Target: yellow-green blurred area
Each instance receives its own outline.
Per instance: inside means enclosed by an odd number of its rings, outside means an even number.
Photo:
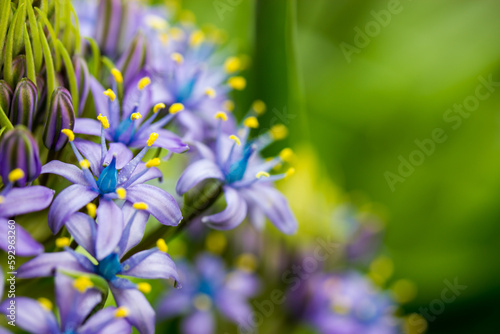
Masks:
[[[211,1],[187,0],[182,5],[194,11],[200,23],[212,23],[227,30],[231,47],[252,57],[248,89],[235,97],[240,106],[248,106],[254,98],[262,98],[268,105],[267,122],[280,119],[291,127],[289,144],[296,149],[310,145],[323,173],[318,183],[329,182],[348,194],[360,194],[384,208],[387,215],[386,251],[394,260],[395,278],[408,278],[418,285],[418,297],[404,307],[406,312],[417,312],[442,296],[446,280],[466,285],[467,289],[430,322],[428,333],[496,333],[496,306],[500,293],[500,266],[498,262],[500,235],[500,86],[500,21],[500,2],[496,0],[424,0],[378,1],[329,0],[297,1],[297,9],[289,15],[283,3],[294,4],[284,0],[244,1],[222,1],[231,7],[221,15]],[[291,196],[305,196],[301,189]],[[415,142],[428,143],[422,150]],[[401,158],[413,166],[402,166]],[[438,131],[440,140],[432,139]],[[314,221],[300,222],[311,226]],[[296,22],[289,23],[295,13]]]

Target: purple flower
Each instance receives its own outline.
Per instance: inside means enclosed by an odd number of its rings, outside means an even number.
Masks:
[[[274,128],[253,140],[248,140],[249,129],[258,125],[257,120],[253,115],[244,120],[244,125],[240,130],[240,138],[235,135],[227,136],[221,132],[221,125],[228,117],[223,113],[218,113],[216,117],[219,118],[219,133],[215,146],[215,154],[198,143],[203,158],[189,165],[179,179],[176,188],[178,194],[182,195],[202,181],[209,179],[217,179],[224,183],[223,189],[227,205],[223,211],[210,216],[203,217],[202,221],[214,229],[232,229],[239,225],[248,214],[252,223],[259,228],[263,227],[266,216],[278,229],[287,234],[292,234],[296,232],[298,225],[286,199],[281,193],[272,186],[272,182],[284,178],[294,172],[292,168],[285,173],[271,176],[268,172],[278,165],[288,160],[291,154],[290,150],[286,149],[277,157],[267,161],[263,161],[255,154],[274,140],[282,137],[285,131],[281,126]]]
[[[154,79],[157,83],[154,87],[154,98],[162,101],[168,105],[179,103],[183,104],[187,110],[178,116],[177,120],[187,137],[192,140],[201,140],[215,137],[217,125],[214,116],[220,110],[232,110],[232,102],[228,100],[228,93],[234,87],[227,83],[229,75],[241,69],[241,61],[235,57],[227,59],[232,66],[214,65],[216,42],[200,30],[196,30],[191,26],[180,25],[168,29],[160,24],[162,18],[156,18],[157,23],[146,33],[151,40],[159,41],[150,45],[152,54],[150,64]],[[231,131],[235,129],[229,128],[232,123],[228,122],[224,125]],[[236,77],[242,84],[246,81],[241,77]]]
[[[379,291],[368,279],[356,272],[348,272],[340,274],[324,274],[318,275],[308,280],[307,285],[302,293],[294,292],[290,298],[294,305],[302,308],[302,319],[317,329],[320,333],[329,334],[356,334],[360,333],[375,334],[393,334],[400,333],[398,321],[394,315],[395,307],[393,302],[387,293]]]
[[[59,311],[60,319],[59,324],[55,315],[51,312],[52,304],[48,299],[42,298],[35,300],[24,297],[15,297],[16,313],[16,325],[29,333],[40,334],[126,334],[132,332],[132,328],[126,319],[127,309],[110,307],[103,309],[87,318],[93,310],[102,300],[101,293],[96,289],[88,278],[83,276],[75,280],[57,272],[55,279],[56,301]],[[1,312],[7,315],[10,299],[6,299],[0,306]]]
[[[154,105],[151,99],[149,85],[151,80],[141,72],[126,89],[121,108],[115,93],[110,89],[106,90],[92,77],[90,85],[98,114],[109,119],[109,127],[105,129],[104,134],[106,139],[111,142],[120,143],[132,148],[142,148],[146,146],[151,133],[158,133],[159,137],[152,146],[163,148],[172,152],[179,153],[186,152],[190,148],[175,134],[163,128],[174,116],[178,112],[182,110],[182,106],[170,108],[170,113],[157,120],[158,116],[165,105],[161,103]],[[75,133],[79,133],[97,136],[101,134],[100,125],[96,120],[80,118],[76,120]],[[122,80],[120,72],[115,72],[118,81]]]
[[[82,213],[76,213],[68,219],[67,228],[77,243],[87,251],[94,261],[68,247],[65,252],[53,253],[45,253],[40,255],[18,268],[18,278],[28,278],[50,276],[57,270],[64,270],[79,271],[99,275],[107,281],[118,305],[127,308],[129,312],[128,319],[141,333],[154,333],[155,314],[149,303],[140,291],[149,292],[152,288],[146,283],[134,283],[121,276],[129,276],[147,279],[161,279],[172,280],[176,286],[180,287],[178,275],[174,263],[166,252],[168,248],[162,238],[158,241],[157,247],[137,253],[124,261],[120,260],[126,252],[139,243],[142,238],[148,215],[142,210],[137,211],[130,204],[126,203],[121,209],[117,207],[110,217],[102,203],[97,209],[98,224],[89,216]]]
[[[113,219],[115,212],[119,210],[113,199],[121,199],[133,204],[139,205],[165,225],[176,226],[182,220],[182,215],[175,199],[168,193],[160,188],[144,184],[146,181],[162,177],[162,173],[157,167],[161,161],[157,158],[153,159],[144,164],[140,161],[158,137],[158,133],[152,133],[147,141],[145,146],[132,160],[132,154],[128,148],[120,143],[111,143],[108,150],[104,136],[105,128],[109,125],[106,117],[101,117],[101,144],[76,139],[72,131],[67,129],[62,131],[68,136],[70,143],[82,169],[70,164],[55,160],[48,163],[42,167],[42,173],[50,173],[62,176],[74,184],[61,192],[56,198],[50,208],[48,218],[49,226],[54,234],[58,232],[70,216],[99,196],[99,206],[103,212],[103,215],[109,217],[110,223]]]
[[[15,185],[21,187],[25,186],[36,179],[39,175],[41,171],[41,165],[39,155],[38,145],[30,132],[22,126],[16,126],[16,128],[6,133],[0,141],[0,174],[3,180],[8,180],[9,173],[18,167],[23,171],[23,177],[16,181]]]
[[[186,334],[209,334],[215,332],[215,311],[221,314],[226,318],[236,323],[245,323],[252,310],[248,300],[258,292],[259,282],[254,275],[241,271],[227,272],[221,259],[204,253],[198,257],[194,268],[186,264],[178,266],[184,285],[183,289],[170,291],[162,300],[158,306],[158,316],[162,318],[169,318],[181,315],[185,316],[182,322],[182,332]]]
[[[14,169],[5,180],[6,186],[0,192],[0,249],[7,251],[11,250],[8,245],[12,245],[12,236],[15,235],[15,245],[16,255],[21,256],[31,256],[39,254],[43,251],[43,246],[33,239],[30,234],[19,225],[8,219],[12,217],[42,210],[49,206],[54,195],[54,191],[45,187],[39,186],[33,186],[21,188],[13,188],[13,184],[18,180],[22,178],[24,174],[21,169]]]

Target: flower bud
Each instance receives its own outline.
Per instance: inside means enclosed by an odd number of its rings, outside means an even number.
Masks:
[[[4,135],[0,143],[0,174],[5,183],[8,178],[9,173],[15,169],[20,168],[24,172],[24,176],[15,183],[18,187],[23,187],[37,178],[41,171],[41,165],[39,157],[39,150],[37,144],[32,135],[24,126],[19,125]]]
[[[116,57],[121,52],[120,48],[121,34],[123,33],[122,20],[126,12],[124,8],[126,4],[123,0],[100,0],[99,2],[97,24],[96,23],[97,34],[96,39],[99,46],[104,54],[112,58]]]
[[[82,112],[86,102],[89,92],[89,73],[87,65],[85,61],[81,57],[75,56],[73,58],[73,62],[78,89],[79,95],[79,101],[78,116],[80,116]]]
[[[17,85],[16,89],[13,96],[9,115],[11,121],[14,125],[21,124],[25,126],[30,130],[32,130],[34,114],[35,114],[37,102],[37,89],[34,83],[27,78],[23,78]]]
[[[24,55],[20,55],[16,57],[15,57],[12,62],[12,71],[13,85],[16,85],[22,78],[26,76],[26,56]]]
[[[73,130],[75,119],[71,96],[68,90],[63,87],[59,87],[54,90],[51,96],[45,122],[43,133],[43,137],[44,145],[50,150],[58,151],[63,148],[67,141],[67,136],[60,132],[64,129],[68,129]]]
[[[13,93],[12,89],[5,80],[0,80],[0,106],[5,113],[9,115],[10,106],[12,98]]]
[[[147,42],[145,36],[140,32],[136,34],[126,51],[121,57],[116,66],[120,69],[124,79],[124,86],[127,87],[130,83],[138,74],[145,66],[146,61],[147,57]]]

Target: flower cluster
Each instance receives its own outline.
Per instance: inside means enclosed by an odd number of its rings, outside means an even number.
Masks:
[[[90,1],[48,0],[7,0],[0,2],[0,172],[0,248],[7,253],[9,270],[22,282],[15,294],[0,295],[0,312],[6,314],[9,325],[31,333],[67,334],[130,333],[152,334],[165,323],[178,323],[182,334],[209,334],[219,332],[224,323],[255,329],[251,299],[264,290],[257,270],[275,269],[294,257],[289,254],[275,262],[281,243],[269,241],[270,253],[262,247],[267,220],[282,238],[295,234],[300,227],[286,197],[276,187],[276,183],[295,174],[293,150],[282,147],[278,154],[265,158],[264,150],[288,136],[288,129],[280,123],[262,131],[258,120],[266,111],[266,103],[257,99],[246,113],[240,113],[232,98],[247,86],[242,72],[250,66],[247,57],[223,52],[224,32],[214,27],[198,27],[192,13],[180,10],[171,0],[165,6],[147,5],[145,1],[101,0]],[[319,273],[308,290],[289,298],[302,306],[298,318],[325,333],[392,333],[391,302],[357,274],[325,276]],[[360,236],[353,244],[353,257],[372,251]],[[17,317],[11,314],[15,304]]]

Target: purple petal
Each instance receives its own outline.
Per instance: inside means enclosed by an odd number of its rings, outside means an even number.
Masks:
[[[244,199],[239,195],[238,191],[228,186],[224,186],[224,194],[227,204],[226,208],[222,211],[216,214],[208,216],[202,218],[202,222],[207,224],[211,228],[222,230],[229,230],[234,228],[240,224],[245,218],[247,213],[247,205]]]
[[[175,264],[167,253],[162,252],[156,249],[140,251],[122,263],[123,270],[119,273],[124,275],[147,279],[160,279],[173,280],[174,286],[180,288],[179,278]]]
[[[49,209],[48,220],[49,226],[52,232],[55,234],[59,231],[65,222],[71,215],[79,210],[99,195],[97,193],[89,188],[89,187],[77,184],[74,184],[63,190],[56,198]]]
[[[70,252],[57,252],[55,253],[44,253],[36,257],[22,265],[18,268],[18,278],[29,278],[53,276],[56,269],[70,270],[86,272],[88,271]]]
[[[203,254],[196,259],[196,267],[198,271],[205,280],[210,281],[215,285],[219,286],[223,284],[226,278],[226,272],[224,264],[220,257],[215,256],[207,254]]]
[[[32,186],[28,187],[11,189],[4,198],[2,204],[0,204],[0,217],[9,217],[39,211],[48,207],[51,202],[54,195],[54,190],[41,186]]]
[[[242,297],[235,294],[229,290],[222,290],[217,296],[215,302],[220,312],[227,318],[236,323],[240,324],[244,324],[247,320],[252,311],[252,309],[248,302]]]
[[[109,146],[108,151],[104,159],[103,164],[109,165],[114,155],[116,155],[116,168],[121,169],[133,158],[133,154],[127,146],[121,143],[111,143]]]
[[[138,244],[142,240],[144,233],[146,224],[149,217],[148,213],[142,210],[138,210],[134,209],[130,203],[125,202],[122,208],[124,219],[124,221],[127,226],[124,230],[122,237],[119,244],[120,252],[120,256],[122,256],[132,248]],[[132,222],[129,221],[133,218],[134,218]]]
[[[108,307],[93,315],[93,316],[86,321],[84,325],[79,328],[78,333],[81,334],[128,334],[132,332],[132,328],[128,321],[124,318],[119,318],[115,317],[116,307]]]
[[[281,231],[286,234],[295,234],[298,228],[298,223],[293,213],[292,212],[287,199],[277,190],[270,186],[266,185],[260,185],[256,184],[248,188],[241,189],[242,195],[254,205],[258,206],[265,214],[272,223]]]
[[[176,153],[181,153],[185,152],[190,148],[182,140],[179,136],[165,129],[157,129],[153,131],[148,131],[144,130],[139,137],[135,139],[130,145],[132,147],[141,148],[146,146],[148,140],[151,133],[154,132],[158,133],[159,135],[157,139],[152,146],[155,147],[160,147]]]
[[[94,176],[99,176],[102,169],[101,156],[101,145],[93,142],[77,138],[73,141],[75,145],[82,155],[88,160],[90,164],[90,168]]]
[[[41,172],[43,174],[49,173],[54,174],[61,176],[65,178],[69,181],[74,184],[88,185],[88,184],[84,177],[81,169],[74,165],[62,162],[57,160],[53,160],[44,165]]]
[[[89,81],[90,87],[93,97],[94,103],[96,110],[96,116],[100,114],[103,116],[107,117],[111,123],[111,117],[110,119],[109,111],[108,98],[103,94],[105,90],[98,81],[98,80],[91,76]],[[98,127],[99,131],[98,135],[100,135],[100,123]],[[118,125],[110,124],[113,128]]]
[[[42,245],[32,238],[32,236],[18,224],[9,224],[7,219],[0,218],[0,235],[2,236],[0,239],[0,248],[7,252],[9,244],[8,239],[9,231],[13,231],[15,234],[15,248],[17,256],[33,256],[41,253],[45,250]],[[13,230],[9,228],[11,226],[16,227]]]
[[[100,303],[102,299],[101,294],[98,289],[88,289],[82,293],[75,289],[73,286],[74,279],[58,272],[55,277],[55,290],[57,305],[60,313],[61,329],[66,329],[73,328],[81,324],[91,312],[96,305]]]
[[[174,198],[167,192],[157,187],[143,184],[141,185],[136,185],[127,189],[127,200],[133,203],[140,202],[145,202],[148,206],[147,211],[152,215],[162,224],[172,226],[177,226],[182,219],[182,215],[178,205]]]
[[[96,252],[97,260],[101,260],[114,251],[118,244],[121,238],[123,229],[123,214],[120,208],[111,200],[101,199],[97,211],[97,224],[98,222],[96,240]]]
[[[214,319],[212,313],[205,311],[197,311],[192,314],[184,319],[182,322],[182,332],[185,334],[210,334],[214,333],[215,327]]]
[[[242,271],[233,271],[228,277],[226,281],[226,288],[234,294],[240,295],[246,297],[252,297],[256,295],[259,290],[260,286],[260,282],[256,276]]]
[[[155,312],[145,297],[140,291],[133,289],[117,289],[111,286],[112,293],[118,306],[127,308],[129,312],[127,319],[134,327],[136,327],[141,334],[155,334]]]
[[[128,186],[132,186],[145,183],[147,181],[159,178],[161,179],[163,175],[161,171],[159,169],[155,167],[147,168],[145,163],[140,163],[136,168],[132,174],[129,180],[127,183],[133,180],[132,184],[128,184]],[[144,172],[146,169],[146,172],[136,179],[135,178],[140,174]]]
[[[85,118],[77,118],[75,121],[75,126],[73,131],[74,133],[91,135],[96,136],[100,136],[101,134],[101,123],[98,121],[93,119]]]
[[[44,309],[38,301],[24,297],[15,297],[16,317],[16,325],[30,333],[37,334],[50,334],[58,332],[58,326],[56,318],[51,312]],[[10,299],[6,299],[0,306],[0,311],[5,314],[9,314],[7,308],[9,307]]]
[[[157,316],[164,319],[174,317],[185,313],[191,308],[192,304],[192,298],[191,294],[184,292],[184,288],[179,290],[175,290],[165,296],[156,308]]]
[[[96,232],[96,225],[94,220],[88,215],[78,212],[69,217],[66,223],[66,227],[77,243],[93,256],[95,257],[95,247],[94,243]]]
[[[202,181],[206,179],[214,178],[215,179],[224,180],[224,177],[219,167],[213,162],[209,160],[204,159],[195,162],[187,167],[181,176],[177,183],[176,190],[179,195],[182,195]]]

